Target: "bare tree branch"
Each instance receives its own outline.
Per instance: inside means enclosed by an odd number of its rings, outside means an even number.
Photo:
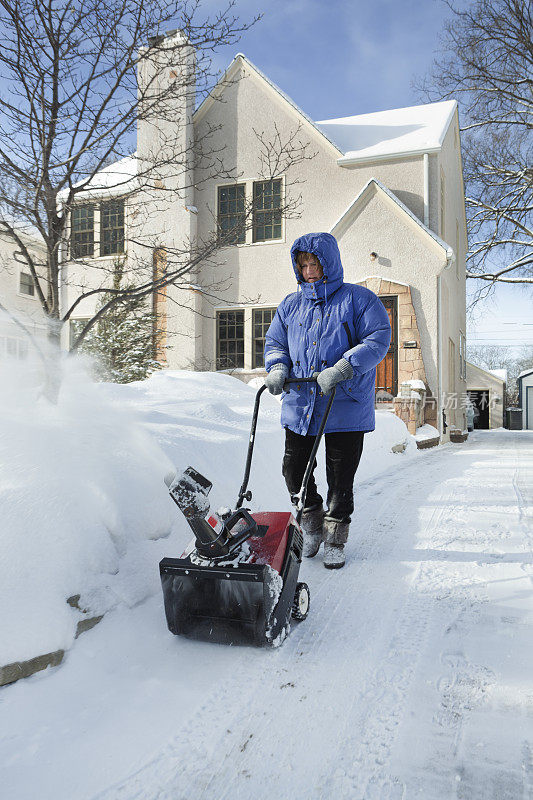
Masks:
[[[486,283],[502,282],[530,284],[533,278],[531,210],[533,206],[533,118],[533,13],[531,4],[525,0],[473,0],[464,7],[455,5],[451,0],[444,0],[452,14],[441,41],[441,55],[434,63],[431,75],[418,85],[421,94],[430,100],[456,98],[460,106],[465,185],[467,189],[466,206],[470,245],[467,257],[468,277]]]

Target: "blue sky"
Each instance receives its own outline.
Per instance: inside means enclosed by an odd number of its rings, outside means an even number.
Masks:
[[[412,84],[428,72],[439,49],[439,39],[445,22],[452,15],[442,0],[372,0],[271,0],[262,6],[254,0],[236,0],[236,12],[242,20],[251,19],[256,13],[263,13],[263,19],[244,34],[238,44],[219,51],[213,63],[218,70],[224,70],[237,52],[242,52],[302,108],[312,118],[317,120],[403,107],[423,102]],[[522,342],[533,342],[533,316],[533,290],[501,285],[493,292],[491,298],[478,305],[468,324],[468,336],[471,343],[505,343],[508,348],[514,348]],[[215,0],[209,0],[203,8],[221,8]]]
[[[264,8],[263,19],[244,35],[236,47],[226,48],[217,56],[216,65],[224,68],[236,52],[241,51],[287,93],[313,120],[363,113],[416,104],[420,101],[411,85],[413,77],[424,74],[430,65],[437,45],[437,35],[450,12],[440,0],[426,0],[425,4],[412,0],[375,0],[371,2],[341,0],[271,0]],[[238,0],[236,8],[241,19],[251,19],[262,7],[251,0]]]

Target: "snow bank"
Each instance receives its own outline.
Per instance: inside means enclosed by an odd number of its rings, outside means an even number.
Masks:
[[[231,376],[218,373],[159,372],[143,382],[124,385],[90,383],[78,362],[68,361],[58,403],[55,407],[39,396],[36,382],[26,369],[0,374],[0,505],[2,512],[0,543],[2,582],[0,586],[0,666],[71,646],[80,614],[66,604],[69,596],[81,594],[80,606],[98,615],[121,603],[131,607],[160,590],[158,563],[163,556],[180,556],[190,538],[190,529],[168,496],[163,477],[191,465],[214,483],[209,497],[212,509],[235,504],[242,479],[256,389]],[[253,491],[252,509],[259,511],[287,509],[288,498],[281,472],[284,435],[280,425],[280,400],[263,393],[249,488]],[[366,437],[357,483],[369,480],[386,469],[402,465],[416,454],[416,445],[402,421],[390,412],[378,411],[376,431]],[[317,474],[318,489],[326,496],[324,449],[322,445]],[[393,453],[391,447],[405,442],[405,452]]]
[[[57,406],[40,397],[33,371],[4,364],[0,376],[0,506],[2,510],[0,533],[1,582],[0,587],[0,665],[71,646],[80,614],[65,603],[70,595],[81,594],[81,605],[100,615],[121,600],[133,605],[147,595],[152,585],[136,566],[131,546],[169,534],[172,522],[171,509],[162,501],[162,478],[171,466],[153,438],[139,425],[135,413],[106,397],[99,386],[91,383],[75,362],[68,362]],[[130,574],[127,588],[117,577],[121,567]]]
[[[416,433],[414,437],[416,441],[423,441],[428,439],[432,439],[440,437],[440,433],[435,427],[428,424],[424,424],[416,429]]]
[[[391,411],[376,411],[376,427],[375,431],[365,436],[363,455],[356,477],[356,484],[373,478],[387,469],[402,466],[408,460],[416,456],[417,452],[416,443],[413,436],[409,434],[407,427],[404,422]],[[404,445],[403,451],[393,452],[392,448]]]

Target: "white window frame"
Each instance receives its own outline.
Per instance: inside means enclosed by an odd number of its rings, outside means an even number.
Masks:
[[[262,305],[260,306],[253,306],[251,312],[251,329],[250,333],[251,343],[251,368],[255,371],[263,370],[266,368],[264,366],[260,367],[253,367],[254,357],[254,345],[255,341],[254,318],[254,312],[258,311],[271,310],[274,312],[273,317],[276,312],[277,306],[273,305]],[[246,329],[245,334],[246,336]]]
[[[262,178],[258,176],[251,178],[242,178],[234,182],[222,181],[214,183],[213,207],[215,210],[215,217],[218,226],[218,190],[222,187],[234,185],[245,185],[245,207],[251,211],[250,223],[245,232],[245,242],[234,244],[228,244],[227,247],[235,248],[269,246],[286,243],[286,225],[285,216],[282,212],[281,218],[282,236],[279,238],[256,242],[253,241],[253,213],[252,209],[253,197],[253,184],[259,182],[263,182],[270,179]],[[280,175],[272,180],[281,180],[281,202],[283,207],[285,200],[286,184],[285,175]]]
[[[246,370],[247,356],[247,337],[246,332],[247,328],[246,323],[246,309],[242,306],[222,306],[215,308],[214,331],[214,357],[215,371],[222,372],[232,372],[238,370]],[[243,318],[244,332],[243,340],[244,346],[244,363],[243,367],[229,367],[222,369],[218,369],[217,365],[218,355],[218,314],[222,312],[244,312]]]
[[[28,294],[21,291],[21,277],[22,273],[29,275],[29,277],[33,279],[30,272],[28,272],[22,266],[17,273],[18,282],[16,291],[17,295],[28,300],[34,301],[38,300],[36,288],[33,281],[34,290],[34,294]]]
[[[74,258],[71,252],[71,246],[72,230],[71,219],[69,216],[68,233],[68,262],[79,263],[99,261],[111,261],[116,258],[123,258],[127,256],[128,231],[128,221],[129,207],[127,195],[112,196],[82,200],[80,198],[79,205],[94,205],[94,251],[93,256],[86,256]],[[121,200],[124,202],[124,249],[122,253],[106,255],[101,255],[101,204],[107,202],[118,201]]]
[[[244,367],[232,368],[216,371],[223,372],[233,372],[237,371],[252,372],[262,375],[265,371],[264,367],[253,368],[253,309],[277,309],[277,304],[273,303],[259,303],[261,304],[247,305],[216,306],[214,309],[215,315],[213,329],[213,348],[215,367],[216,370],[217,350],[217,313],[221,311],[244,311]]]
[[[14,358],[18,360],[25,360],[28,356],[29,349],[27,341],[16,337],[4,335],[0,335],[0,357],[7,357]],[[16,353],[8,353],[8,342],[14,343]],[[23,355],[20,355],[22,351]]]

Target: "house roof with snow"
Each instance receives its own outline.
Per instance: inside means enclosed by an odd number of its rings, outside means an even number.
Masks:
[[[138,167],[137,153],[133,153],[99,170],[86,185],[82,192],[89,198],[102,198],[120,195],[132,192],[139,188],[137,179]],[[69,190],[62,190],[58,196],[61,202],[67,195]],[[76,187],[85,184],[83,180],[76,183]]]
[[[533,374],[533,368],[529,368],[523,371],[517,376],[517,380],[519,380],[531,374]]]
[[[199,121],[207,111],[220,96],[226,87],[230,85],[236,78],[237,73],[242,66],[248,67],[250,73],[260,80],[289,105],[306,124],[312,127],[321,138],[327,140],[328,144],[341,156],[342,152],[339,148],[321,128],[279,87],[243,54],[238,53],[206,98],[202,101],[194,113],[194,120]]]
[[[325,138],[341,155],[338,159],[339,165],[343,166],[362,161],[383,159],[397,156],[437,152],[442,146],[443,140],[457,108],[457,102],[452,100],[315,122],[282,90],[243,54],[238,53],[213,89],[196,110],[195,118],[200,119],[225,88],[234,80],[239,67],[245,65],[296,111],[302,118]]]
[[[505,369],[490,369],[492,370],[487,370],[507,384],[507,370]]]
[[[320,121],[315,124],[344,153],[344,157],[339,159],[339,165],[393,157],[403,155],[428,153],[440,150],[446,133],[457,108],[457,101],[446,101]]]
[[[457,109],[457,102],[453,100],[326,120],[315,122],[281,89],[243,54],[239,53],[234,58],[215,86],[194,112],[194,120],[199,121],[227,87],[234,81],[240,68],[244,66],[271,91],[278,95],[309,126],[329,145],[340,166],[349,166],[357,163],[418,154],[437,152],[441,148],[445,135]],[[102,169],[87,185],[87,193],[94,197],[105,197],[133,191],[137,188],[135,178],[138,168],[137,158],[135,153]],[[59,194],[65,198],[67,191]]]
[[[503,384],[507,382],[507,370],[490,370],[480,366],[479,365],[467,360],[466,363],[468,372],[467,383],[470,383],[470,379],[475,379],[476,374],[480,373],[493,381],[499,381]],[[475,386],[470,388],[476,388]]]

